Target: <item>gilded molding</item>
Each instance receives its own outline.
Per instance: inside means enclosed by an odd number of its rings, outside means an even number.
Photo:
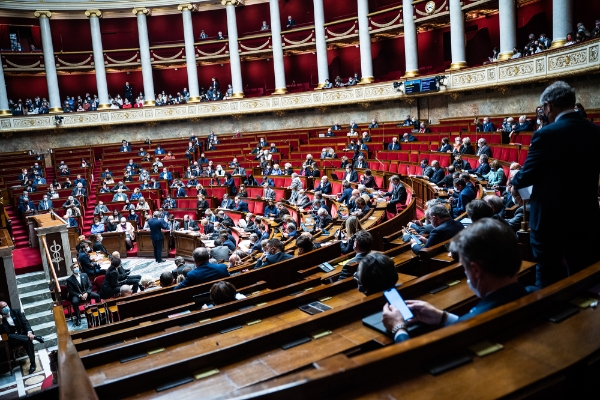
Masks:
[[[132,13],[137,16],[139,14],[144,14],[148,16],[151,16],[152,12],[150,8],[142,7],[136,7],[132,9]]]
[[[232,5],[236,7],[245,5],[245,0],[221,0],[221,3],[223,6]]]
[[[44,10],[38,10],[34,12],[34,16],[37,18],[44,17],[50,18],[52,17],[52,13],[50,11]]]
[[[102,18],[102,13],[100,10],[94,9],[90,9],[92,10],[86,10],[84,14],[85,14],[87,18],[94,16],[100,18]]]
[[[188,3],[186,4],[181,4],[177,6],[177,9],[180,11],[187,10],[192,11],[194,10],[194,6],[192,4]]]

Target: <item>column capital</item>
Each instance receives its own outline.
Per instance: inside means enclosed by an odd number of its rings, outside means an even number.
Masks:
[[[194,4],[188,3],[186,4],[181,4],[177,6],[177,9],[180,11],[188,10],[191,11],[198,11],[198,6]]]
[[[34,12],[34,16],[37,18],[45,17],[47,18],[51,18],[52,15],[50,11],[44,10],[38,10]]]
[[[221,4],[225,6],[230,5],[237,6],[241,6],[245,5],[245,0],[221,0]]]
[[[144,14],[147,16],[151,16],[152,12],[150,8],[142,7],[137,7],[132,9],[132,13],[137,16],[139,14]]]
[[[92,9],[90,10],[86,10],[85,13],[86,17],[96,17],[100,18],[102,17],[102,13],[100,10]]]

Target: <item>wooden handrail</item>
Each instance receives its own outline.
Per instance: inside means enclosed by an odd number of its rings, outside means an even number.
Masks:
[[[56,298],[58,303],[60,304],[61,299],[60,294],[61,291],[59,282],[52,262],[52,258],[48,249],[48,246],[46,240],[46,236],[42,234],[41,238],[42,242],[45,252],[50,271],[51,271],[54,282],[54,284],[56,292]]]
[[[62,306],[55,306],[53,309],[54,318],[56,326],[58,346],[59,398],[62,400],[71,400],[76,398],[83,400],[98,400],[97,395],[79,355],[71,339],[66,322]]]

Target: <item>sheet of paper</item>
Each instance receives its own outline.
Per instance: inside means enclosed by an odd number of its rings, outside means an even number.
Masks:
[[[522,199],[524,200],[528,200],[530,199],[533,188],[533,186],[529,186],[529,187],[518,189],[518,192]]]

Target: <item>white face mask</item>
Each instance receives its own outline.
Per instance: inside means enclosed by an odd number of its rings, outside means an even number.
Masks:
[[[480,294],[479,290],[474,287],[471,282],[470,279],[467,279],[467,283],[469,287],[477,297],[481,297]]]

